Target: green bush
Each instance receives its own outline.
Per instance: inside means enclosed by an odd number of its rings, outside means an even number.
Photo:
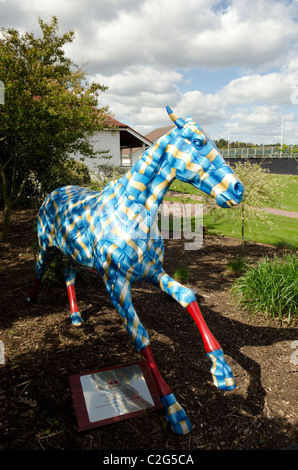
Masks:
[[[39,203],[52,191],[60,187],[70,185],[89,186],[91,182],[91,179],[88,167],[82,162],[77,161],[71,158],[54,166],[49,170],[45,171],[44,175],[37,180],[32,172],[23,191],[22,197],[19,204],[28,207],[29,207],[37,201]],[[0,207],[1,205],[1,195],[0,197]]]
[[[55,257],[49,264],[44,275],[43,280],[46,284],[50,284],[51,285],[63,282],[64,280],[64,272],[67,264],[67,260],[66,259],[61,253],[57,253]]]
[[[243,272],[246,266],[246,262],[245,259],[241,258],[236,258],[238,259],[230,260],[227,265],[227,270],[232,272],[236,274]]]
[[[246,266],[244,274],[237,279],[233,284],[232,289],[233,294],[242,307],[253,315],[259,311],[267,317],[275,318],[277,317],[281,320],[286,317],[289,324],[293,318],[298,315],[298,257],[292,254],[285,254],[281,259],[276,256],[272,259],[265,258],[255,266]]]
[[[188,269],[184,267],[180,268],[177,268],[174,272],[173,277],[177,282],[182,283],[188,282],[190,278],[190,275]]]
[[[117,180],[121,178],[128,170],[128,168],[122,167],[107,163],[98,165],[97,169],[98,171],[92,175],[92,184],[88,186],[94,190],[101,191],[109,182]]]
[[[65,282],[65,276],[64,278],[65,269],[68,263],[68,260],[62,253],[58,252],[56,256],[52,259],[48,266],[46,270],[43,278],[43,282],[49,285],[58,285]],[[76,275],[76,279],[80,282],[88,282],[89,277],[91,273],[86,269],[78,269]]]
[[[73,158],[69,158],[69,159],[59,164],[52,168],[51,174],[45,174],[44,179],[40,181],[40,189],[43,196],[60,187],[70,185],[88,186],[91,182],[90,174],[87,166],[82,162],[77,161]]]

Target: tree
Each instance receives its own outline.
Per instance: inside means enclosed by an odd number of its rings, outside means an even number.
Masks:
[[[54,16],[48,25],[39,18],[41,33],[39,38],[28,32],[21,36],[17,30],[4,28],[0,37],[0,79],[5,85],[5,102],[0,108],[0,193],[4,210],[3,241],[8,239],[11,212],[20,199],[28,180],[41,181],[45,174],[48,180],[57,166],[67,160],[71,154],[79,153],[84,156],[95,156],[96,154],[88,140],[95,130],[103,128],[106,121],[107,108],[97,108],[99,94],[108,88],[97,83],[88,83],[84,68],[76,65],[65,56],[64,45],[74,40],[74,32],[70,31],[58,36],[58,20]]]
[[[238,205],[233,207],[227,211],[218,208],[213,204],[209,210],[219,220],[220,218],[227,217],[235,222],[235,226],[240,221],[241,231],[242,253],[244,257],[245,233],[246,229],[249,229],[249,222],[256,219],[265,220],[268,224],[268,226],[272,224],[265,207],[271,207],[277,201],[280,194],[280,187],[277,180],[273,185],[268,177],[268,171],[264,169],[258,164],[253,164],[248,161],[236,163],[233,168],[237,176],[244,185],[245,191],[242,202]],[[210,203],[210,198],[204,197],[205,201]]]

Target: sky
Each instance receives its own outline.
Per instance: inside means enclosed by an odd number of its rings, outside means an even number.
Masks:
[[[39,35],[38,17],[49,23],[54,15],[58,18],[60,34],[70,30],[75,32],[74,42],[65,46],[66,55],[88,72],[88,78],[110,88],[99,96],[99,106],[108,106],[114,117],[144,135],[156,128],[171,124],[164,106],[169,105],[175,113],[184,118],[190,116],[203,127],[213,140],[224,139],[262,144],[284,143],[289,145],[298,143],[298,0],[186,0],[51,0],[0,0],[0,27],[12,27],[23,33],[30,30]]]

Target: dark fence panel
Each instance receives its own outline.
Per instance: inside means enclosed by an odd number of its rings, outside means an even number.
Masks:
[[[298,175],[298,159],[292,158],[281,158],[283,157],[275,158],[231,158],[225,157],[225,159],[231,166],[239,162],[243,162],[248,161],[253,164],[256,163],[261,165],[261,167],[266,169],[271,172],[269,173],[294,175]]]

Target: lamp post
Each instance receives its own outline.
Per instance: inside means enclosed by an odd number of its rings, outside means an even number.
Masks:
[[[284,114],[282,114],[281,130],[281,146],[280,157],[282,157],[282,153],[283,139],[284,123]]]
[[[229,158],[229,154],[230,142],[230,128],[231,126],[235,127],[238,126],[238,122],[236,123],[232,123],[234,124],[228,123],[226,125],[228,129],[228,145],[227,154],[227,158]]]

